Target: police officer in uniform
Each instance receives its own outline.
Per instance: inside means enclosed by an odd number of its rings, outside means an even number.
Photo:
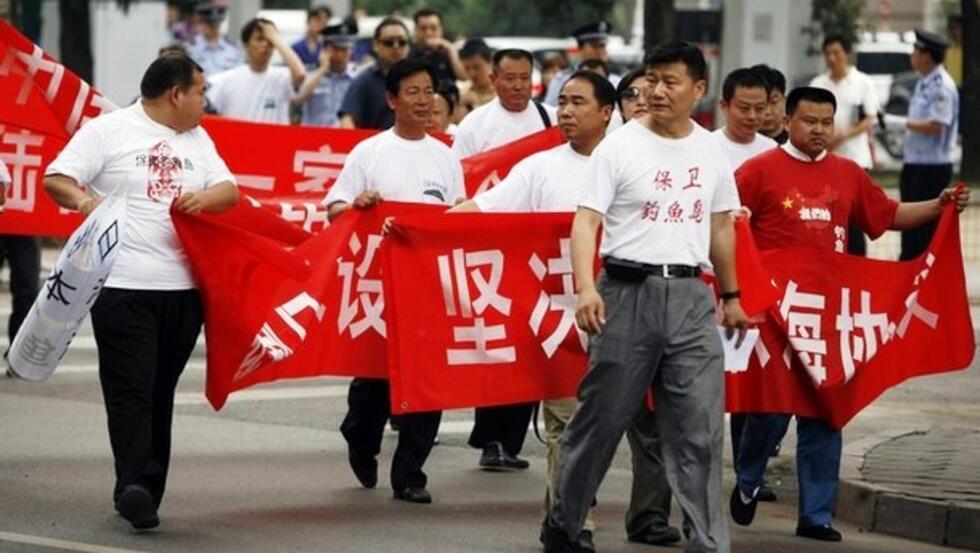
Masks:
[[[915,30],[916,41],[911,58],[911,65],[921,77],[917,83],[910,101],[908,117],[884,115],[881,122],[888,128],[905,129],[904,162],[900,178],[901,201],[921,201],[935,198],[951,181],[953,172],[952,155],[958,130],[959,110],[959,96],[955,83],[943,65],[946,50],[950,44],[939,36],[922,30]],[[902,232],[901,260],[913,259],[925,250],[935,230],[936,222],[918,228]]]
[[[209,2],[202,2],[196,6],[195,11],[198,21],[198,33],[194,40],[188,45],[188,52],[192,59],[204,69],[205,76],[209,77],[215,74],[235,67],[244,63],[245,59],[244,53],[236,42],[221,34],[220,27],[225,15],[226,8]]]
[[[581,61],[596,60],[608,63],[609,59],[606,47],[611,26],[607,21],[599,21],[583,25],[573,30],[571,35],[577,40]],[[564,83],[580,68],[577,66],[569,66],[554,77],[549,85],[545,96],[544,103],[553,106],[557,105],[559,93]],[[614,87],[618,84],[621,76],[611,73],[607,78]]]
[[[327,27],[322,31],[324,48],[319,57],[319,64],[314,70],[310,70],[293,103],[302,105],[302,125],[338,127],[340,105],[354,77],[349,61],[358,30],[356,20],[349,18],[339,24]]]

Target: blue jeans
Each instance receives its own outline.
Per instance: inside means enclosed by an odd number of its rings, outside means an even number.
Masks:
[[[819,419],[797,417],[797,473],[799,485],[799,526],[827,525],[831,524],[836,497],[842,448],[842,436],[840,431],[832,429]],[[737,485],[742,492],[750,497],[761,484],[771,452],[785,433],[791,416],[780,414],[753,414],[747,416],[741,438],[737,470]]]

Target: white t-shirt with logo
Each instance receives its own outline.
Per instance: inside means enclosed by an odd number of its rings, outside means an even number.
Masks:
[[[212,106],[221,115],[226,117],[256,122],[288,124],[290,99],[293,95],[292,75],[289,69],[283,66],[269,66],[263,74],[255,72],[246,64],[218,74],[209,79],[210,88],[208,96]]]
[[[733,169],[740,167],[744,162],[753,157],[770,149],[777,147],[778,143],[774,140],[766,136],[756,133],[751,143],[745,144],[739,143],[732,140],[724,133],[724,127],[716,130],[711,133],[718,137],[727,153],[730,164]]]
[[[376,190],[384,200],[406,202],[452,205],[459,199],[465,197],[462,167],[459,160],[449,147],[440,141],[427,135],[421,140],[409,140],[398,136],[392,128],[358,143],[347,157],[340,175],[323,200],[323,204],[328,206],[338,201],[352,203],[359,194],[367,190]]]
[[[474,201],[482,212],[574,212],[577,208],[582,190],[587,185],[586,173],[589,157],[576,153],[568,143],[532,155],[515,165],[507,176],[493,188],[474,197]]]
[[[859,122],[859,116],[874,117],[880,109],[875,85],[869,76],[855,68],[851,67],[845,77],[840,82],[833,82],[828,72],[812,78],[810,86],[828,89],[834,94],[837,104],[834,120],[837,130],[841,131]],[[834,149],[834,153],[853,161],[866,170],[873,167],[870,145],[870,139],[867,133],[862,133],[844,141]],[[863,109],[863,114],[859,113]]]
[[[601,255],[650,264],[675,264],[710,267],[709,251],[711,214],[739,209],[740,203],[732,170],[726,154],[718,138],[694,122],[692,132],[682,139],[669,139],[655,133],[635,119],[605,138],[591,155],[580,205],[604,215]]]
[[[171,202],[183,193],[202,190],[222,182],[235,183],[234,179],[205,130],[199,126],[189,131],[179,133],[152,120],[138,101],[129,107],[105,114],[88,122],[80,129],[46,170],[46,175],[65,175],[86,186],[99,197],[118,194],[127,200],[127,214],[121,248],[105,285],[109,287],[142,290],[180,290],[196,288],[170,216]]]
[[[545,129],[546,127],[534,102],[530,102],[522,112],[513,112],[504,108],[497,97],[490,102],[474,110],[461,120],[453,145],[453,151],[462,159],[480,153]],[[549,118],[551,127],[557,124],[557,115],[554,106],[542,105]]]

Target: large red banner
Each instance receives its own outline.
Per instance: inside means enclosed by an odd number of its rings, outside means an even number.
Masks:
[[[445,208],[386,202],[370,210],[352,210],[323,232],[301,242],[272,227],[289,225],[275,218],[256,225],[240,209],[229,216],[175,216],[175,222],[205,296],[208,351],[208,398],[219,409],[231,391],[275,379],[322,375],[349,375],[391,379],[393,411],[408,412],[512,403],[573,395],[586,364],[585,338],[574,325],[575,300],[569,256],[570,214],[451,214],[431,216]],[[727,367],[728,410],[735,412],[784,412],[821,418],[840,428],[883,391],[911,377],[969,367],[974,350],[955,213],[949,208],[926,255],[909,262],[874,261],[802,248],[763,252],[760,257],[768,272],[752,260],[751,241],[743,234],[736,261],[747,304],[763,310],[773,299],[769,279],[776,281],[779,302],[769,309],[748,368]],[[383,239],[378,232],[385,218],[397,214],[391,235]]]

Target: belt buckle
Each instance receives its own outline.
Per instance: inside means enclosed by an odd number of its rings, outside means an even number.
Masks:
[[[675,277],[670,273],[670,269],[669,265],[665,264],[661,266],[661,274],[662,278],[667,279],[671,279]]]

